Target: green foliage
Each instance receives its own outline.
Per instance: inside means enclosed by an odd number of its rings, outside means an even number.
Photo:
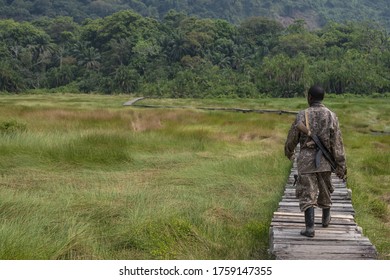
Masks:
[[[104,17],[88,18],[80,24],[68,16],[38,18],[30,22],[18,22],[12,19],[0,19],[0,91],[17,93],[42,89],[53,92],[69,89],[75,92],[116,94],[121,93],[147,96],[184,97],[202,98],[211,96],[254,97],[265,95],[280,97],[302,96],[312,83],[320,83],[329,93],[384,94],[390,91],[390,40],[386,31],[379,25],[371,21],[356,22],[350,21],[343,23],[329,22],[323,27],[313,30],[307,28],[307,22],[299,18],[286,27],[272,18],[260,17],[249,17],[237,24],[233,24],[223,19],[201,18],[174,11],[164,12],[164,17],[160,20],[144,16],[131,10],[124,10],[117,6],[118,10]],[[235,6],[248,11],[261,5],[227,1],[230,7]],[[293,13],[297,8],[307,10],[312,6],[300,2],[289,4],[288,13]],[[174,2],[177,8],[182,8],[190,3]],[[216,7],[211,2],[203,1],[205,6]],[[43,12],[54,7],[48,4],[47,9],[33,10]],[[98,1],[94,7],[103,5],[104,1]],[[156,4],[151,2],[141,7]]]
[[[4,1],[0,10],[6,18],[13,18],[17,20],[31,20],[41,17],[66,16],[73,17],[78,23],[87,18],[105,17],[118,11],[131,9],[144,16],[162,19],[173,10],[205,18],[217,18],[227,20],[233,23],[239,23],[246,18],[254,16],[270,16],[288,21],[293,18],[302,17],[313,27],[318,27],[329,21],[343,22],[347,20],[354,20],[371,19],[381,23],[389,29],[390,23],[389,18],[390,10],[386,0],[374,1],[364,0],[348,1],[330,0],[326,1],[312,0],[285,0],[281,1],[239,0],[212,0],[194,1],[150,0],[128,1],[105,0],[99,1],[69,0],[57,0],[53,3],[47,0],[21,0],[17,1]]]
[[[8,45],[11,45],[25,47],[31,45],[33,46],[39,44],[43,44],[47,43],[50,39],[49,35],[46,34],[46,32],[38,28],[34,27],[31,23],[27,22],[17,22],[13,20],[0,20],[0,36],[1,40],[7,42]]]
[[[13,92],[19,92],[23,89],[25,88],[25,84],[20,74],[10,62],[11,61],[1,61],[0,64],[0,91]]]
[[[305,89],[310,85],[307,84],[310,80],[308,73],[308,63],[306,57],[301,54],[293,58],[291,58],[284,54],[278,54],[278,55],[264,59],[262,68],[263,76],[265,79],[261,86],[261,91],[276,97],[286,97],[303,96]]]
[[[0,133],[2,134],[11,135],[16,133],[25,132],[27,129],[27,125],[24,123],[14,120],[10,120],[6,121],[0,122]]]

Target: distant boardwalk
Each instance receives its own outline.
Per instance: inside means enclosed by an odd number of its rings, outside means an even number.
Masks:
[[[296,163],[295,161],[292,170],[286,186],[284,195],[275,214],[274,212],[270,230],[270,253],[280,260],[313,260],[317,259],[330,260],[340,260],[377,259],[377,254],[376,249],[371,243],[369,239],[363,236],[362,229],[358,226],[354,220],[354,211],[351,200],[351,191],[346,188],[346,183],[341,180],[332,174],[332,180],[335,190],[332,195],[333,205],[331,209],[331,221],[329,227],[323,229],[321,222],[322,210],[319,208],[315,208],[315,237],[310,238],[300,235],[300,230],[305,227],[304,219],[304,215],[299,209],[298,201],[295,197],[295,187],[293,187],[294,178],[294,174],[297,174]]]

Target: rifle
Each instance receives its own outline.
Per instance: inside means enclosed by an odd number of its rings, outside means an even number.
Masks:
[[[336,172],[337,164],[334,159],[332,155],[323,144],[319,137],[316,135],[311,133],[311,131],[302,123],[304,122],[299,122],[296,126],[298,130],[310,137],[314,142],[317,146],[318,149],[316,155],[315,160],[315,164],[316,168],[318,168],[320,164],[320,160],[322,155],[327,159],[331,166],[331,168],[332,172]]]

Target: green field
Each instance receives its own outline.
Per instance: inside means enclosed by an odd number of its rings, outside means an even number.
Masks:
[[[203,259],[268,259],[268,232],[272,216],[282,195],[291,164],[283,155],[283,144],[294,115],[271,113],[243,113],[194,109],[201,107],[268,109],[297,111],[306,107],[305,99],[218,99],[200,100],[146,99],[136,103],[170,106],[183,106],[187,108],[165,108],[151,109],[121,106],[132,96],[76,95],[0,95],[0,259]],[[348,185],[352,190],[357,222],[379,251],[381,259],[390,259],[390,156],[390,105],[387,99],[348,97],[326,99],[325,104],[338,114],[347,151],[348,171]]]

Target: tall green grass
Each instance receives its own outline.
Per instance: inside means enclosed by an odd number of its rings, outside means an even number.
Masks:
[[[0,259],[268,259],[268,232],[273,212],[277,207],[291,166],[283,154],[283,144],[294,115],[239,113],[185,109],[145,109],[121,106],[129,96],[70,95],[0,96],[0,125],[12,120],[14,127],[23,127],[12,132],[3,131],[0,135]],[[358,221],[379,250],[382,258],[389,258],[389,173],[385,167],[388,163],[389,140],[387,136],[370,135],[369,128],[374,124],[387,130],[388,120],[384,115],[388,108],[382,101],[371,99],[370,121],[360,111],[364,104],[358,99],[348,101],[349,106],[344,107],[346,101],[335,98],[328,100],[340,116],[348,153],[350,176],[348,183],[353,189],[354,204]],[[162,104],[184,103],[193,105],[222,106],[298,110],[306,106],[303,99],[279,100],[266,99],[258,100],[158,100]],[[369,126],[362,129],[359,123],[365,120]]]

